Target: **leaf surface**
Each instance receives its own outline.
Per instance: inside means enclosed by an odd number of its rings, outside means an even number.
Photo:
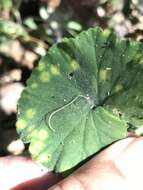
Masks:
[[[17,125],[17,130],[24,142],[30,143],[30,151],[34,159],[40,162],[52,170],[62,172],[70,169],[108,145],[115,141],[126,137],[128,125],[130,124],[138,127],[142,127],[142,113],[143,93],[142,89],[143,79],[143,45],[138,42],[131,42],[118,39],[115,34],[107,30],[103,31],[99,28],[94,28],[80,34],[75,38],[65,39],[61,42],[52,47],[44,58],[40,61],[39,65],[33,72],[30,78],[19,102],[19,111]]]

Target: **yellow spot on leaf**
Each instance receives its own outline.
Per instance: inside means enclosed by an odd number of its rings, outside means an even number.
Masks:
[[[33,139],[34,138],[36,137],[37,139],[38,134],[39,130],[38,132],[39,128],[38,130],[34,124],[32,127],[31,125],[31,128],[35,128],[35,129],[32,133],[31,135]]]
[[[50,80],[50,76],[48,72],[47,71],[43,71],[40,75],[40,80],[43,82],[48,82]]]
[[[143,59],[139,61],[139,64],[143,65]]]
[[[108,37],[110,35],[111,31],[107,29],[108,30],[104,30],[103,35],[104,37]]]
[[[40,152],[44,149],[45,143],[40,141],[34,141],[36,142],[32,142],[29,148],[29,149],[32,155],[33,154],[35,156],[39,155]],[[36,140],[36,139],[35,138],[35,140]]]
[[[48,134],[47,130],[43,129],[39,130],[39,133],[38,134],[40,139],[42,140],[46,140],[48,136]]]
[[[42,162],[45,163],[46,161],[46,163],[51,160],[51,155],[50,155],[46,153],[41,153],[43,154],[40,154],[38,158],[38,162]]]
[[[32,119],[36,113],[35,110],[31,109],[28,109],[26,112],[26,116],[30,119]]]
[[[71,66],[73,70],[74,71],[78,70],[80,67],[79,63],[75,60],[72,60],[71,65]]]
[[[99,76],[100,80],[105,81],[110,79],[111,74],[111,70],[107,68],[108,69],[101,69],[99,72]]]
[[[40,63],[38,69],[39,71],[43,71],[46,70],[46,65],[44,63]]]
[[[117,84],[115,87],[115,92],[119,92],[119,91],[123,90],[123,85],[121,84]]]
[[[38,88],[38,84],[36,83],[32,83],[31,86],[32,89],[34,89]]]
[[[60,71],[58,67],[53,65],[51,65],[50,68],[51,73],[54,75],[60,75]]]
[[[19,130],[23,130],[26,126],[27,124],[25,120],[21,119],[19,119],[16,124],[17,129]]]

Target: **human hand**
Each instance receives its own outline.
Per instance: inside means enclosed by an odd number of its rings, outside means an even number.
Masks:
[[[143,189],[142,179],[143,171],[143,166],[142,162],[143,158],[143,137],[139,138],[130,138],[119,141],[115,143],[100,153],[84,165],[78,170],[68,177],[61,181],[62,182],[57,183],[60,178],[50,173],[50,174],[44,169],[42,172],[40,167],[33,162],[24,158],[15,157],[13,158],[0,158],[0,168],[1,190],[9,190],[7,189],[15,190],[47,190],[45,189],[52,190],[110,190],[138,190]],[[8,164],[8,160],[5,159],[10,159],[11,164]],[[49,187],[54,184],[57,184],[50,188]]]
[[[36,163],[29,158],[22,157],[18,156],[6,156],[8,157],[4,157],[0,158],[0,190],[45,190],[52,185],[58,182],[61,178],[61,177],[51,172],[47,172],[49,171],[44,167],[41,165],[36,164]]]
[[[141,137],[139,138],[130,138],[119,141],[115,143],[100,153],[86,164],[84,165],[78,170],[70,176],[48,190],[137,190],[142,190],[143,188],[142,178],[143,174],[143,138]]]

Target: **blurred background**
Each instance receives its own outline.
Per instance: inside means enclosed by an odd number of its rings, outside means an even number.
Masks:
[[[17,155],[21,154],[24,155],[28,155],[27,147],[25,147],[17,135],[15,127],[17,107],[17,103],[21,93],[33,69],[37,64],[42,55],[43,57],[51,45],[62,40],[63,37],[69,37],[77,35],[80,32],[90,27],[99,26],[103,28],[109,28],[115,31],[119,36],[139,41],[143,41],[143,0],[68,0],[0,0],[0,156],[11,155],[9,154]]]

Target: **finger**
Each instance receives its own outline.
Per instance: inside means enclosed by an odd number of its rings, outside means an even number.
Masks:
[[[128,177],[128,173],[126,172],[125,171],[124,167],[129,170],[131,171],[129,172],[135,175],[131,175],[138,179],[138,173],[139,171],[139,175],[143,176],[143,170],[138,167],[138,171],[137,169],[135,174],[134,171],[134,166],[132,169],[132,165],[136,165],[135,164],[136,161],[140,162],[138,164],[142,164],[142,161],[143,157],[139,158],[141,149],[142,147],[142,153],[140,154],[143,154],[143,138],[129,138],[120,141],[112,145],[108,148],[103,151],[97,156],[95,157],[82,167],[73,174],[56,185],[49,189],[50,190],[101,190],[99,189],[106,190],[115,190],[113,189],[120,190],[126,190],[143,189],[143,185],[139,182],[142,182],[137,180],[137,181],[133,180],[133,178]],[[132,162],[128,162],[131,158],[134,153],[136,153],[137,154],[135,159],[136,160],[132,159]],[[124,158],[126,160],[123,162]],[[120,164],[123,163],[122,165]]]
[[[59,177],[58,176],[48,172],[48,170],[44,167],[34,162],[30,159],[29,158],[19,157],[10,156],[6,157],[0,158],[0,173],[1,189],[6,190],[11,189],[15,187],[15,189],[27,189],[28,186],[32,186],[33,188],[32,187],[33,190],[37,189],[40,190],[41,187],[45,187],[45,189],[51,185],[58,181]]]
[[[60,177],[52,173],[47,173],[49,174],[45,174],[44,176],[32,179],[33,180],[28,180],[24,182],[19,184],[20,185],[16,185],[13,189],[12,187],[11,190],[29,190],[27,189],[34,190],[45,190],[50,187],[56,183],[58,183],[60,179]]]
[[[131,184],[135,186],[135,189],[143,189],[142,181],[143,171],[143,163],[142,165],[143,159],[143,137],[142,137],[134,139],[134,140],[128,145],[126,149],[124,149],[120,155],[119,155],[115,161],[116,166],[123,172],[126,177],[126,180],[130,181]],[[140,188],[137,188],[138,187]]]

